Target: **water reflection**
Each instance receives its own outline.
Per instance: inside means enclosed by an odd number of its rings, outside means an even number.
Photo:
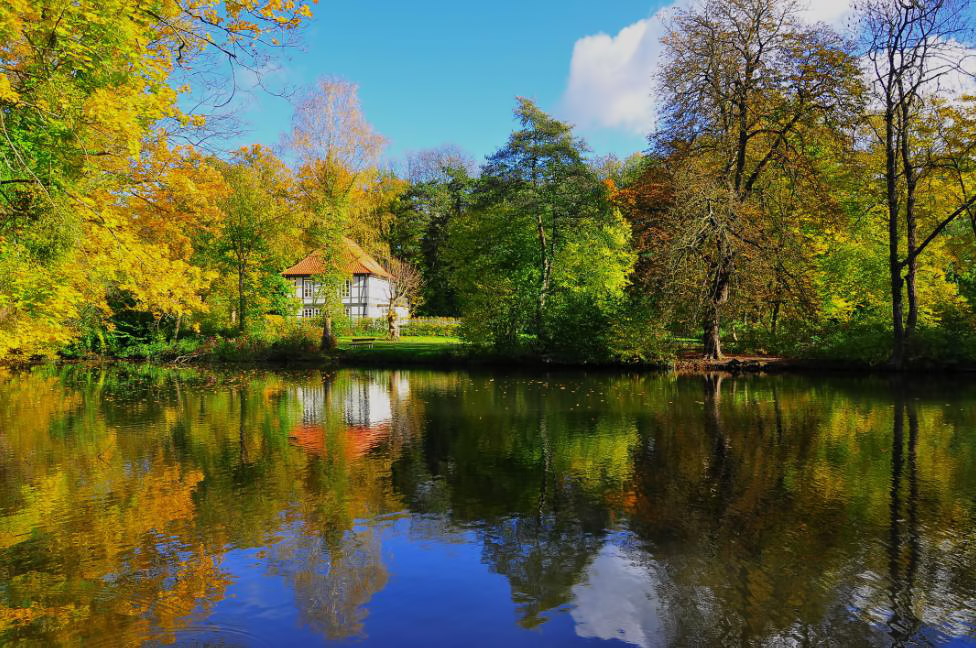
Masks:
[[[0,643],[41,645],[194,642],[257,644],[359,643],[526,645],[616,641],[634,645],[890,645],[976,643],[976,522],[976,390],[972,385],[767,377],[631,375],[517,375],[421,372],[216,373],[124,367],[109,369],[41,369],[0,379]]]

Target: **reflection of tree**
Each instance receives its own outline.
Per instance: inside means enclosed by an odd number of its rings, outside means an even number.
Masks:
[[[888,550],[889,572],[889,590],[891,614],[888,620],[889,633],[896,645],[901,645],[912,638],[919,629],[920,623],[914,612],[913,588],[919,561],[917,456],[918,417],[914,401],[906,401],[900,389],[894,404],[892,446],[890,500],[890,521]],[[904,462],[904,421],[906,409],[909,429],[907,459],[908,482],[907,493],[908,500],[903,509],[902,501]]]
[[[398,508],[388,497],[389,458],[371,457],[369,461],[350,460],[343,448],[350,444],[341,423],[325,435],[332,453],[327,460],[291,447],[286,436],[303,413],[282,377],[257,374],[199,374],[124,367],[86,376],[69,367],[63,375],[24,375],[18,384],[0,386],[0,425],[7,448],[0,456],[0,512],[0,532],[0,643],[21,639],[48,644],[111,638],[122,644],[137,645],[148,640],[169,641],[209,614],[229,584],[221,559],[229,547],[265,546],[287,529],[297,529],[330,549],[295,553],[301,559],[288,568],[300,597],[310,601],[302,616],[335,636],[361,628],[363,604],[387,581],[375,536],[352,531],[355,520]],[[51,394],[49,410],[40,410],[33,402],[39,389]],[[311,594],[328,597],[332,609],[321,607]]]
[[[512,597],[519,609],[519,623],[526,627],[533,627],[545,621],[542,613],[569,601],[572,587],[578,582],[586,566],[602,545],[603,526],[598,524],[588,529],[586,522],[571,505],[563,507],[558,505],[546,511],[542,516],[534,515],[515,516],[486,523],[478,536],[484,545],[483,557],[493,570],[507,577],[512,590]]]
[[[936,404],[923,411],[924,394],[895,395],[896,407],[890,407],[891,392],[882,383],[867,381],[843,385],[848,391],[813,390],[801,380],[790,379],[727,378],[723,381],[706,380],[705,399],[698,401],[698,426],[687,398],[672,397],[673,406],[638,420],[641,439],[636,457],[638,480],[631,523],[658,567],[660,597],[675,620],[676,643],[747,643],[828,641],[844,645],[929,641],[945,628],[962,629],[960,614],[976,592],[971,574],[976,558],[961,539],[973,520],[973,509],[961,513],[958,486],[973,479],[976,457],[974,442],[946,429],[943,413]],[[678,386],[691,391],[691,378]]]
[[[352,396],[376,400],[377,388],[388,386],[390,379],[386,373],[323,374],[320,387],[303,388],[301,401],[304,413],[298,445],[305,454],[300,479],[302,496],[294,525],[284,530],[284,537],[270,552],[273,569],[292,583],[302,621],[329,639],[340,639],[365,634],[366,606],[374,594],[384,588],[388,579],[378,531],[371,527],[357,529],[357,521],[400,508],[390,495],[389,478],[392,451],[401,425],[387,421],[369,427],[351,424],[347,407]],[[390,409],[390,394],[380,392],[382,408]],[[357,412],[371,411],[371,404],[358,402],[354,406]],[[392,417],[396,422],[401,401],[396,401]]]
[[[794,402],[789,417],[777,392],[766,391],[753,380],[725,380],[720,376],[706,376],[704,400],[674,397],[672,416],[653,415],[639,424],[642,436],[636,474],[640,475],[633,525],[660,567],[659,596],[673,616],[676,642],[746,643],[781,632],[791,636],[798,623],[830,619],[832,633],[855,640],[860,635],[845,622],[846,612],[835,591],[823,586],[822,576],[833,568],[828,561],[833,549],[846,539],[835,531],[844,528],[843,512],[831,501],[806,501],[811,476],[803,474],[813,455],[811,440],[815,436],[820,417],[802,401]],[[797,559],[806,550],[825,559],[819,561]],[[691,391],[694,379],[680,382],[679,389]],[[815,522],[809,519],[810,507],[821,517]],[[700,413],[696,416],[688,402],[696,403]],[[786,426],[790,443],[781,443]],[[816,628],[810,628],[810,638],[818,635]]]
[[[483,547],[483,559],[494,571],[507,576],[522,626],[532,627],[545,621],[545,612],[571,601],[572,589],[599,548],[612,521],[608,501],[620,499],[629,470],[628,460],[634,439],[632,418],[611,412],[594,418],[590,410],[608,399],[607,383],[574,387],[572,383],[533,379],[498,381],[487,378],[470,378],[455,390],[424,391],[425,434],[404,448],[393,468],[394,485],[415,512],[441,514],[460,526],[474,526]]]
[[[714,485],[715,501],[719,506],[723,506],[728,502],[733,480],[732,473],[733,466],[729,456],[730,452],[730,442],[724,431],[720,412],[722,383],[724,376],[718,372],[704,375],[704,429],[709,438],[712,447],[709,465],[709,481]],[[723,511],[716,511],[719,515]]]
[[[94,371],[70,368],[15,375],[0,387],[0,643],[85,643],[109,636],[123,644],[179,639],[189,626],[203,619],[226,594],[228,549],[268,547],[269,565],[293,588],[303,621],[333,639],[365,634],[369,601],[387,582],[376,516],[410,508],[412,534],[459,541],[477,537],[487,567],[507,577],[523,626],[540,624],[554,608],[568,605],[611,545],[624,546],[635,573],[653,573],[653,592],[675,645],[776,643],[843,644],[934,642],[971,631],[976,600],[976,546],[969,535],[976,524],[976,407],[937,387],[894,395],[883,381],[813,382],[793,377],[513,376],[410,372],[408,399],[403,377],[391,372],[344,372],[324,375],[218,374],[127,367]],[[344,421],[345,384],[365,380],[392,393],[387,432],[362,442]],[[315,447],[288,440],[304,418],[316,428]],[[320,392],[321,413],[306,411],[299,394]]]
[[[387,571],[382,561],[381,546],[376,530],[346,531],[340,540],[330,542],[315,534],[313,529],[302,528],[298,530],[273,551],[275,570],[292,580],[302,621],[329,639],[340,639],[364,634],[364,621],[367,615],[366,606],[374,594],[384,588],[388,579]]]

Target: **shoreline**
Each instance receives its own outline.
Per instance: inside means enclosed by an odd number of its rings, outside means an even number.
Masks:
[[[687,357],[677,358],[665,361],[628,363],[607,361],[599,362],[574,361],[536,356],[519,356],[459,354],[453,349],[427,355],[356,350],[352,353],[344,348],[335,354],[271,359],[223,360],[202,356],[180,361],[102,356],[72,359],[44,359],[0,366],[10,370],[22,370],[49,364],[57,365],[102,366],[121,364],[151,365],[166,368],[186,368],[300,370],[356,368],[462,370],[497,369],[506,370],[567,371],[675,373],[685,375],[721,373],[736,375],[790,374],[799,375],[825,374],[858,376],[881,375],[976,375],[976,365],[939,363],[922,361],[901,369],[850,360],[795,358],[731,355],[721,360]]]

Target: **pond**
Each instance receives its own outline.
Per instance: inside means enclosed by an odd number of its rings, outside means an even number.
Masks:
[[[124,366],[112,368],[50,367],[0,375],[0,645],[269,645],[522,646],[859,645],[976,644],[976,385],[959,380],[647,374],[520,373],[348,370],[330,373],[214,372]]]

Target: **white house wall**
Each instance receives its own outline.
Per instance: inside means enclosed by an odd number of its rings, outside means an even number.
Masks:
[[[358,275],[351,279],[350,296],[342,298],[342,302],[353,318],[363,317],[378,318],[386,318],[388,310],[389,296],[389,282],[386,278],[373,275]],[[301,302],[297,314],[301,318],[306,307],[321,307],[322,300],[320,296],[304,296],[304,281],[312,282],[310,277],[298,277],[293,280],[295,295]],[[396,310],[399,319],[403,321],[409,319],[409,309],[399,306]],[[359,282],[365,282],[364,290],[359,289]]]

